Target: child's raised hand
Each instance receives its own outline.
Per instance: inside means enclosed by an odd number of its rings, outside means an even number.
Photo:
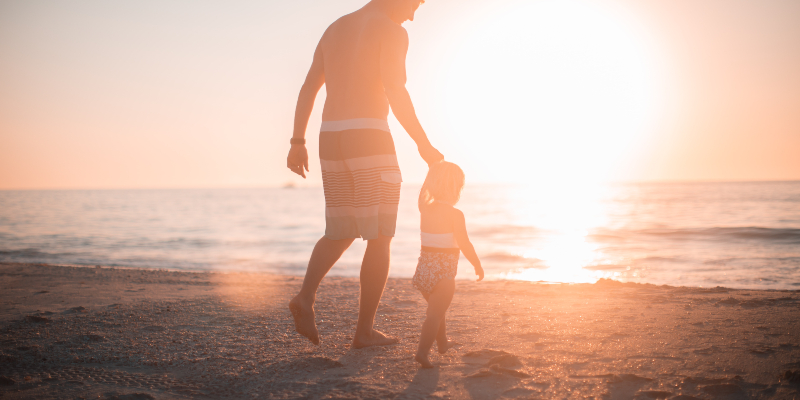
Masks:
[[[484,278],[484,271],[482,267],[481,266],[477,266],[476,268],[475,266],[475,272],[478,277],[477,281],[482,281]]]

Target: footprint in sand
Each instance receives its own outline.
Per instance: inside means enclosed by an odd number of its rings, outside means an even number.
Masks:
[[[717,347],[712,345],[713,346],[707,347],[709,348],[699,349],[693,350],[693,353],[703,355],[711,355],[711,354],[719,352],[721,350]]]
[[[382,314],[387,315],[396,314],[398,310],[391,306],[387,305],[388,306],[383,306],[378,310],[378,314]]]
[[[488,366],[497,365],[504,368],[519,368],[523,366],[523,365],[519,358],[512,354],[507,353],[499,355],[490,358],[486,364]]]
[[[158,325],[149,325],[142,328],[141,329],[141,330],[149,332],[161,332],[166,331],[166,328],[162,326]]]
[[[619,375],[614,375],[610,380],[609,378],[609,383],[640,383],[649,382],[653,380],[653,379],[632,374],[623,374]]]
[[[516,370],[524,366],[519,357],[507,352],[498,350],[482,349],[466,353],[462,357],[467,363],[474,364],[481,364],[490,368],[482,369],[468,376],[473,378],[484,377],[499,375],[504,375],[519,378],[529,377],[530,375]]]
[[[306,359],[296,360],[290,363],[291,366],[299,370],[325,370],[335,368],[340,368],[344,366],[341,362],[333,360],[329,358],[323,357],[311,357]]]
[[[774,352],[776,351],[772,348],[768,347],[762,347],[758,348],[754,348],[749,350],[750,354],[763,355],[768,355],[776,353]]]
[[[502,393],[504,397],[513,398],[530,398],[541,393],[537,391],[525,388],[521,388],[517,387],[517,388],[508,389]]]
[[[739,304],[739,300],[736,299],[732,297],[730,297],[728,298],[717,302],[716,305],[720,305],[733,306]]]
[[[530,333],[525,333],[517,335],[519,338],[526,341],[535,342],[539,341],[544,335],[541,334],[536,332],[528,332]]]
[[[494,357],[505,355],[509,355],[511,354],[504,351],[496,350],[484,349],[476,351],[472,351],[465,353],[462,357],[467,363],[474,364],[485,364],[486,362]]]
[[[83,341],[90,342],[103,342],[107,340],[104,336],[96,334],[88,334],[82,336]]]
[[[46,323],[50,322],[50,319],[48,318],[36,315],[29,315],[25,317],[26,322],[41,323]]]
[[[737,385],[728,383],[721,384],[716,384],[700,387],[700,389],[704,392],[714,396],[735,395],[740,395],[744,393],[741,387]]]
[[[767,303],[761,300],[755,299],[751,299],[753,300],[746,300],[740,303],[740,307],[745,308],[753,308],[762,307],[767,305]]]
[[[528,378],[532,375],[511,369],[505,368],[500,367],[496,365],[492,365],[489,369],[482,369],[474,373],[467,376],[467,378],[476,378],[499,377],[527,378]]]
[[[673,393],[665,391],[647,390],[643,391],[636,392],[636,397],[642,397],[656,399],[666,399],[672,397]]]

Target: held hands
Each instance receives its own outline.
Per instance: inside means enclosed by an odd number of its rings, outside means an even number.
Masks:
[[[423,159],[429,166],[440,161],[444,160],[444,156],[430,144],[425,145],[427,146],[422,146],[418,147],[419,153]]]
[[[482,267],[481,266],[477,266],[474,268],[475,270],[476,275],[478,275],[478,279],[477,280],[478,282],[483,280],[484,278],[484,271]]]
[[[309,171],[308,166],[308,156],[306,147],[304,145],[292,144],[287,159],[287,167],[293,172],[301,176],[305,179],[306,177],[304,171]]]

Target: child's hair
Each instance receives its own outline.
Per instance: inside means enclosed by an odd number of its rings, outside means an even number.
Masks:
[[[437,201],[443,202],[451,205],[455,205],[459,201],[461,192],[464,186],[465,180],[465,175],[461,168],[457,165],[451,162],[441,161],[430,166],[429,170],[420,192],[418,206],[420,210],[425,206]]]

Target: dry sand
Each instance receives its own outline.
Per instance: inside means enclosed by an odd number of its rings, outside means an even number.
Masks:
[[[195,273],[0,263],[0,397],[9,399],[78,398],[139,399],[164,398],[389,399],[430,398],[479,399],[507,398],[540,399],[560,398],[800,399],[800,292],[687,288],[603,282],[597,284],[547,285],[522,282],[458,282],[455,299],[448,315],[449,336],[461,345],[442,357],[433,351],[432,360],[439,368],[423,370],[412,360],[426,304],[407,279],[390,279],[377,318],[377,328],[402,339],[399,345],[358,350],[349,349],[357,312],[358,281],[346,278],[326,278],[318,295],[317,312],[323,343],[317,348],[294,332],[287,302],[301,284],[301,278],[258,274]]]

